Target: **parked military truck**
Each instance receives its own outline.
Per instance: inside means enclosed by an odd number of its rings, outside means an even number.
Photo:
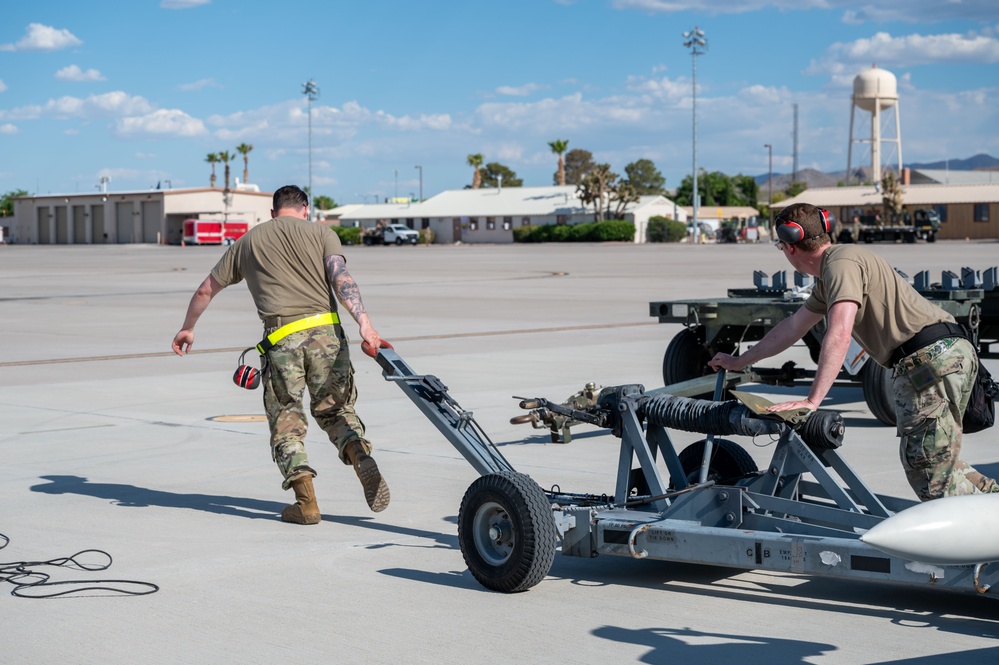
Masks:
[[[793,285],[788,285],[785,271],[775,273],[771,278],[761,271],[754,271],[754,288],[730,289],[724,298],[659,301],[650,303],[650,315],[663,323],[677,323],[685,326],[670,342],[664,354],[662,372],[665,387],[697,379],[712,372],[706,363],[718,352],[737,353],[742,344],[758,341],[782,320],[796,312],[810,293],[814,278],[795,272]],[[974,270],[966,286],[956,274],[945,270],[939,283],[931,283],[928,271],[921,271],[910,281],[918,292],[954,316],[956,320],[975,334],[979,331],[984,290],[974,284]],[[855,342],[851,347],[838,380],[861,383],[865,401],[875,417],[886,425],[895,425],[894,402],[891,387],[891,371],[872,361]],[[770,385],[790,386],[814,378],[815,370],[798,367],[794,361],[788,361],[778,368],[752,367],[752,381]],[[824,319],[802,338],[812,361],[817,364],[826,327]]]
[[[898,225],[880,225],[872,223],[874,218],[869,217],[862,219],[860,224],[856,226],[849,224],[844,225],[837,236],[837,241],[842,243],[859,242],[867,243],[882,242],[891,242],[914,243],[918,240],[923,240],[927,242],[935,242],[937,234],[940,228],[940,219],[938,213],[932,209],[919,209],[905,214],[904,224]]]

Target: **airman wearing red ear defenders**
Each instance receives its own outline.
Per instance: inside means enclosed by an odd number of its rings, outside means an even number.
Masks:
[[[815,377],[807,398],[774,405],[770,410],[817,409],[838,376],[852,337],[870,356],[869,361],[893,370],[892,389],[895,403],[897,431],[901,439],[900,456],[908,482],[921,500],[983,492],[999,492],[999,485],[958,458],[962,431],[962,420],[979,366],[976,350],[952,316],[924,298],[879,255],[855,244],[832,245],[830,217],[827,210],[799,202],[783,209],[775,218],[776,245],[796,271],[817,277],[810,296],[795,314],[776,325],[760,342],[737,357],[719,352],[708,364],[714,369],[739,370],[780,353],[802,338],[814,326],[826,318],[826,327]]]
[[[369,346],[377,349],[383,341],[371,324],[357,285],[347,270],[339,237],[328,227],[309,222],[308,196],[299,188],[289,184],[273,194],[272,219],[251,229],[230,247],[193,295],[182,327],[175,336],[171,347],[179,356],[189,352],[194,342],[194,327],[215,296],[226,287],[245,281],[264,326],[264,337],[258,345],[243,352],[232,380],[240,387],[252,389],[262,384],[264,409],[270,426],[272,456],[283,476],[282,488],[294,490],[296,502],[282,510],[281,520],[298,524],[317,524],[322,520],[313,485],[314,470],[310,465],[304,442],[308,424],[303,398],[307,391],[312,415],[337,448],[341,462],[354,468],[370,510],[383,511],[391,501],[388,486],[374,458],[363,424],[354,409],[357,394],[346,334],[339,317],[338,302],[358,324],[360,335]],[[260,370],[244,364],[243,357],[255,347],[263,362]]]

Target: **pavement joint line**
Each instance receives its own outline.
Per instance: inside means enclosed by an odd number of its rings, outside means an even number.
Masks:
[[[395,338],[394,342],[404,342],[451,339],[560,332],[567,332],[657,325],[658,321],[601,324],[590,324],[570,326],[494,331],[472,332],[448,334],[402,337]],[[139,353],[54,359],[47,359],[0,362],[0,367],[17,367],[54,364],[138,359],[174,356],[173,351]],[[223,348],[190,351],[189,355],[224,353],[241,353],[246,347],[229,347]],[[360,340],[350,342],[350,344],[359,344]]]

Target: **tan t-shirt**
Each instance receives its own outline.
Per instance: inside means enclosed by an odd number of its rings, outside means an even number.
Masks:
[[[819,276],[804,306],[813,312],[826,314],[830,306],[839,301],[853,301],[859,305],[853,328],[853,337],[881,366],[889,366],[891,355],[898,346],[907,341],[926,326],[945,321],[954,322],[953,317],[923,297],[909,284],[879,255],[853,244],[831,246],[823,254]]]
[[[324,257],[343,254],[338,235],[328,227],[294,217],[278,217],[253,228],[233,244],[210,272],[221,285],[229,286],[245,279],[261,320],[274,316],[286,317],[336,311],[336,302],[331,293],[326,277]]]

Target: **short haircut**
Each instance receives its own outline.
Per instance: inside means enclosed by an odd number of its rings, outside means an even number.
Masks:
[[[309,203],[308,197],[302,189],[294,185],[285,185],[273,193],[272,208],[275,211],[287,208],[295,209],[308,207]]]
[[[799,225],[805,235],[803,239],[793,244],[804,251],[812,251],[831,242],[831,235],[825,228],[822,210],[814,205],[803,203],[798,203],[789,206],[780,211],[775,217],[774,224],[775,231],[782,225],[793,223]]]

